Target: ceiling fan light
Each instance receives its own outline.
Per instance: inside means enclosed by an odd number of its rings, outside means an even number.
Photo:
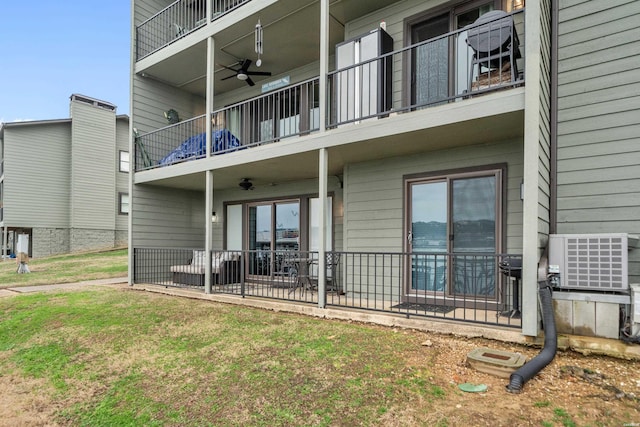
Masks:
[[[237,78],[240,80],[245,81],[248,79],[248,75],[244,73],[240,72],[237,74]]]

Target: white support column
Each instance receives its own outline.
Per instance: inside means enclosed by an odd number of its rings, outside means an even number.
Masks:
[[[6,226],[3,228],[2,247],[2,257],[3,261],[5,260],[7,255],[8,255],[7,251],[8,243],[8,229]]]
[[[212,266],[213,226],[212,222],[213,202],[213,173],[210,169],[206,171],[205,200],[205,251],[206,255],[205,276],[205,293],[210,294],[212,290],[212,285],[211,281],[212,275]],[[212,138],[212,122],[214,79],[214,50],[215,46],[213,37],[207,38],[207,66],[206,89],[206,157],[211,156]]]
[[[319,189],[319,238],[318,279],[318,306],[325,309],[326,303],[326,253],[327,247],[326,236],[328,200],[327,194],[328,168],[328,151],[325,147],[319,150],[319,167],[318,171]]]
[[[211,156],[212,150],[212,118],[213,104],[214,76],[214,56],[215,42],[212,36],[207,39],[207,63],[206,86],[206,99],[205,103],[206,107],[206,157]]]
[[[327,116],[327,102],[328,72],[329,56],[328,52],[329,46],[329,0],[321,0],[320,5],[320,59],[319,82],[319,107],[320,105],[319,118],[320,121],[319,126],[320,133],[326,131]]]
[[[213,172],[207,169],[206,174],[205,207],[205,246],[206,260],[205,271],[205,293],[210,294],[212,290],[212,285],[211,281],[212,273],[212,245],[213,240],[212,236],[213,226],[212,222],[213,202]]]
[[[524,164],[523,217],[522,280],[522,334],[530,336],[537,336],[539,332],[538,285],[538,262],[541,254],[542,236],[549,231],[542,228],[543,205],[548,205],[545,200],[541,200],[541,180],[539,167],[540,159],[543,154],[540,139],[540,128],[541,90],[539,82],[541,81],[541,40],[543,36],[541,29],[541,2],[531,2],[527,6],[525,15],[526,41],[526,55],[525,74],[527,82],[525,89],[524,142]]]

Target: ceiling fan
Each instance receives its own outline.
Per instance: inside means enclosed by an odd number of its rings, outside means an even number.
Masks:
[[[240,80],[245,81],[250,86],[254,86],[255,84],[250,76],[271,76],[271,72],[253,71],[248,70],[252,62],[250,59],[245,59],[238,62],[241,68],[237,69],[223,65],[220,65],[224,68],[234,72],[237,74],[220,79],[225,80],[235,77]]]
[[[252,190],[254,189],[253,184],[250,180],[250,178],[243,178],[239,185],[243,190]]]

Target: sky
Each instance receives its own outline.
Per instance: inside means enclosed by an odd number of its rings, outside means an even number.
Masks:
[[[64,0],[60,1],[42,0],[17,1],[9,0],[0,0],[0,122],[32,120],[60,119],[69,117],[69,97],[73,94],[80,94],[108,102],[117,106],[117,114],[129,114],[130,28],[130,0]]]

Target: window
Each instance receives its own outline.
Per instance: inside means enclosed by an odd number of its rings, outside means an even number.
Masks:
[[[129,152],[127,151],[120,151],[119,154],[119,171],[122,172],[128,173],[129,171],[129,163],[130,165],[129,156]]]
[[[118,213],[121,215],[127,215],[129,212],[129,197],[128,193],[119,193],[118,196]]]

